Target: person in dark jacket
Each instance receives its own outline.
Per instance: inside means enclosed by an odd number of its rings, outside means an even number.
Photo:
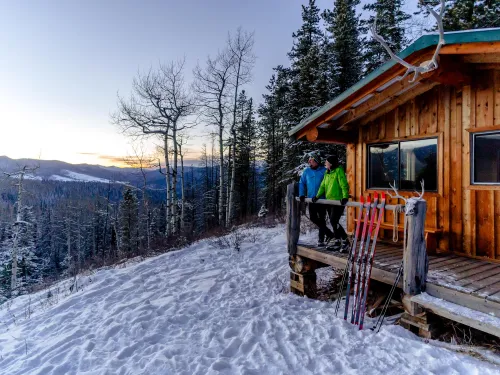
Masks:
[[[323,180],[326,170],[326,168],[321,165],[321,159],[319,154],[312,154],[308,161],[309,166],[303,172],[299,182],[299,193],[300,199],[303,203],[306,198],[312,198],[316,197],[319,188]],[[318,237],[318,246],[320,247],[325,246],[325,235],[327,242],[333,237],[333,233],[326,225],[326,208],[324,205],[313,203],[309,203],[309,212],[310,220],[319,228]],[[324,197],[322,194],[320,197]]]
[[[312,200],[316,201],[325,195],[326,199],[331,200],[338,200],[341,202],[341,206],[328,206],[327,210],[331,225],[332,225],[335,241],[331,244],[331,248],[335,250],[339,250],[343,251],[348,249],[350,244],[347,239],[348,237],[344,228],[340,225],[339,221],[343,214],[349,195],[349,185],[344,170],[339,164],[337,156],[333,155],[327,157],[325,163],[326,171],[325,175],[316,195]]]

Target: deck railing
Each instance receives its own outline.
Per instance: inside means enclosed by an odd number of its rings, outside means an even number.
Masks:
[[[413,215],[407,216],[406,224],[407,228],[407,239],[403,256],[403,290],[406,295],[413,296],[425,291],[425,286],[428,268],[428,261],[425,238],[425,221],[427,206],[426,200],[421,200],[417,202]],[[300,234],[301,212],[301,203],[298,197],[298,183],[290,183],[287,188],[287,242],[288,252],[290,256],[296,256],[297,252],[297,247]],[[320,204],[337,206],[341,205],[340,201],[320,199],[315,203]],[[357,208],[367,207],[366,203],[363,205],[358,202],[348,201],[345,206]],[[396,210],[400,205],[386,205],[385,210]],[[311,198],[306,198],[305,202],[312,203]],[[374,207],[373,203],[370,207]]]

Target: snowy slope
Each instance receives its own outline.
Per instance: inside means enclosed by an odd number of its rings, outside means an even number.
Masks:
[[[0,374],[295,374],[500,374],[500,367],[423,341],[399,326],[385,326],[378,335],[368,330],[360,332],[352,325],[334,317],[334,304],[306,299],[287,293],[289,275],[284,226],[271,229],[250,229],[239,253],[227,248],[216,248],[207,241],[201,241],[186,248],[122,268],[105,269],[79,279],[84,289],[47,304],[47,292],[17,298],[9,309],[4,304],[0,310]],[[25,318],[30,297],[33,311],[29,320]]]

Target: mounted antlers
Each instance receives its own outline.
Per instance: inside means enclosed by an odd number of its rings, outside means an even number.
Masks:
[[[441,0],[441,8],[439,14],[436,13],[433,8],[426,5],[427,10],[433,15],[437,22],[439,33],[439,41],[435,52],[431,60],[425,62],[419,66],[415,66],[405,61],[394,53],[383,38],[378,34],[376,25],[377,21],[377,16],[376,16],[373,24],[370,29],[375,40],[377,40],[386,50],[393,60],[407,68],[407,70],[400,80],[403,80],[408,74],[412,73],[414,74],[413,78],[409,82],[414,83],[420,74],[429,72],[437,69],[438,65],[437,59],[441,48],[445,43],[444,36],[444,29],[442,20],[445,8],[445,0]]]
[[[389,185],[396,194],[395,196],[391,195],[388,191],[387,193],[391,198],[392,199],[402,199],[405,203],[405,213],[407,216],[411,216],[415,214],[415,206],[418,201],[423,200],[423,196],[425,192],[424,185],[424,180],[421,181],[422,192],[420,193],[419,194],[416,190],[415,192],[419,195],[416,197],[412,197],[406,198],[400,195],[398,191],[395,186],[395,182],[394,180],[394,185],[389,184]]]

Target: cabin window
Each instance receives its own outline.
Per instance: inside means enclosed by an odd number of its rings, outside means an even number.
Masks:
[[[500,184],[500,133],[498,130],[497,132],[479,133],[472,134],[472,171],[473,183],[478,184]]]
[[[368,188],[389,188],[389,184],[395,182],[398,189],[403,190],[420,190],[420,181],[424,179],[426,191],[437,191],[437,138],[394,142],[370,145],[368,147]]]

